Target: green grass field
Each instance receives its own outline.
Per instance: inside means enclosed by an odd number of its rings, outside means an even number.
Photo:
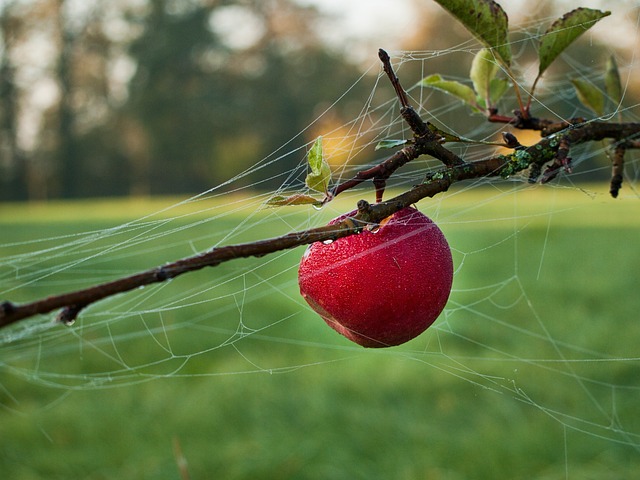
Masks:
[[[260,259],[239,260],[106,301],[87,310],[73,327],[53,326],[29,334],[18,328],[0,334],[0,477],[10,479],[181,479],[174,445],[181,447],[191,479],[632,479],[640,469],[640,298],[638,294],[640,203],[637,198],[608,199],[601,185],[592,196],[579,189],[533,188],[520,191],[485,189],[449,192],[443,198],[423,201],[419,208],[438,221],[452,247],[456,269],[453,292],[444,314],[425,334],[403,346],[381,350],[363,350],[337,335],[307,308],[297,292],[296,267],[302,248]],[[356,203],[352,198],[324,212],[297,210],[255,212],[255,202],[235,198],[188,204],[114,230],[129,221],[174,204],[177,199],[99,201],[37,205],[0,205],[0,298],[22,301],[111,279],[201,251],[213,245],[260,239],[324,220]]]

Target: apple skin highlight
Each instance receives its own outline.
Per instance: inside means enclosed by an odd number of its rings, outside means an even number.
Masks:
[[[450,248],[441,230],[426,216],[414,208],[408,207],[387,218],[376,228],[330,242],[316,242],[307,248],[300,263],[298,279],[301,293],[310,306],[322,317],[329,326],[347,338],[364,347],[388,347],[404,343],[423,333],[442,312],[450,294],[453,277],[453,265]],[[332,220],[329,224],[334,224],[349,216],[355,215],[355,211]]]

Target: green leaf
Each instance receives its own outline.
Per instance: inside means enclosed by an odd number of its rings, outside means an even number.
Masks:
[[[405,139],[386,139],[388,140],[383,140],[378,143],[375,148],[376,151],[382,149],[391,149],[405,144],[409,141]]]
[[[605,89],[609,97],[616,105],[620,104],[622,97],[622,87],[619,72],[615,58],[612,55],[608,60],[606,66],[606,70],[604,78]]]
[[[484,102],[486,106],[491,106],[491,83],[500,69],[491,50],[487,49],[481,49],[475,56],[472,63],[470,73],[470,79],[472,80],[475,92]]]
[[[437,89],[455,96],[474,108],[478,108],[476,101],[476,95],[471,87],[455,81],[444,80],[440,75],[435,74],[423,79],[420,83],[420,85]]]
[[[610,15],[610,12],[602,12],[598,10],[586,8],[577,8],[567,13],[553,23],[547,30],[541,39],[539,49],[539,70],[538,77],[540,77],[549,66],[573,41],[590,28],[600,19]]]
[[[450,142],[491,145],[500,146],[505,145],[501,142],[488,142],[477,140],[470,139],[465,137],[458,136],[445,131],[437,127],[431,123],[427,121],[427,126],[432,133],[438,135],[443,143]]]
[[[508,39],[508,17],[499,4],[491,0],[434,0],[438,3],[458,20],[486,47],[492,50],[496,54],[498,61],[506,67],[510,67],[511,57],[511,51]]]
[[[576,91],[578,98],[582,104],[593,111],[598,115],[602,115],[604,111],[604,96],[601,90],[592,84],[584,80],[578,79],[573,79],[571,81]]]
[[[495,78],[491,81],[490,88],[490,94],[491,104],[494,105],[499,101],[511,85],[508,79],[500,78]]]
[[[274,207],[287,206],[306,205],[310,205],[321,206],[323,202],[309,195],[303,194],[295,194],[288,197],[278,195],[271,198],[266,202],[266,205]]]
[[[324,158],[322,144],[322,138],[321,136],[316,139],[308,154],[308,163],[311,171],[307,176],[305,180],[306,185],[311,189],[323,193],[327,193],[329,184],[331,177],[331,172],[329,164]]]
[[[439,136],[443,142],[457,142],[461,140],[461,137],[450,133],[439,128],[430,122],[427,122],[427,126],[430,131],[435,134]]]

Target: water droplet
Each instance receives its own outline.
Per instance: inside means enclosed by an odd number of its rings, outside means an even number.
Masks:
[[[322,243],[326,245],[328,245],[334,242],[333,241],[332,239],[327,239],[329,240],[324,240]]]

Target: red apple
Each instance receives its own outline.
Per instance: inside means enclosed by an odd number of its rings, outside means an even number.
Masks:
[[[330,327],[354,342],[365,347],[384,347],[402,344],[418,336],[434,322],[445,306],[452,286],[453,264],[449,246],[441,230],[427,217],[410,206],[390,216],[373,229],[365,229],[360,233],[328,242],[315,242],[307,248],[299,266],[299,285],[302,296]],[[332,220],[331,225],[354,215],[355,211]]]

